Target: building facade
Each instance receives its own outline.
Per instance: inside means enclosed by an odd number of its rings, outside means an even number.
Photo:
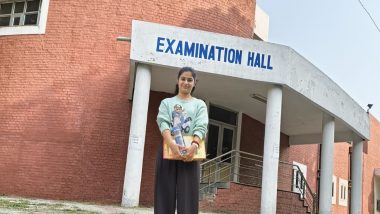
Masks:
[[[37,0],[28,1],[0,0],[0,77],[1,107],[0,115],[1,163],[0,194],[57,199],[114,203],[136,203],[145,206],[153,205],[154,167],[156,153],[161,137],[155,121],[159,104],[162,99],[173,95],[176,70],[181,66],[190,65],[201,73],[195,96],[205,100],[211,117],[207,142],[208,160],[234,150],[262,156],[260,167],[264,169],[258,177],[270,178],[268,183],[249,186],[242,185],[245,178],[235,176],[229,189],[220,190],[213,199],[200,202],[202,209],[246,213],[263,208],[262,198],[275,191],[275,204],[264,203],[271,211],[291,209],[287,205],[300,203],[285,200],[292,194],[300,194],[292,186],[296,175],[287,173],[290,179],[282,180],[272,173],[278,171],[278,176],[285,175],[286,163],[291,163],[291,170],[296,164],[303,173],[312,192],[320,195],[327,186],[335,195],[330,204],[321,204],[336,213],[345,213],[350,209],[351,173],[350,145],[346,143],[333,144],[333,142],[360,142],[365,139],[363,158],[362,213],[375,212],[379,193],[378,176],[375,172],[380,162],[375,152],[379,144],[379,123],[375,118],[367,119],[365,111],[308,61],[290,48],[256,40],[268,38],[259,27],[256,2],[247,0],[214,2],[207,1],[98,1],[92,4],[78,1]],[[128,156],[141,164],[140,175],[136,176],[128,171]],[[325,114],[334,122],[335,130],[323,132]],[[329,178],[321,185],[323,170],[330,170],[335,192],[331,190]],[[146,113],[135,110],[136,100],[145,100]],[[219,58],[196,48],[213,46]],[[149,82],[138,81],[139,68],[148,75]],[[134,111],[147,123],[131,123]],[[115,39],[121,35],[131,36],[132,42],[120,42]],[[324,159],[334,163],[334,170],[322,167]],[[187,56],[179,47],[178,41],[188,45]],[[324,152],[320,145],[325,143],[330,148]],[[279,166],[274,168],[264,165],[272,162]],[[278,184],[279,191],[269,187],[274,183]],[[137,149],[131,146],[134,141],[141,145]],[[319,88],[327,88],[319,98]],[[323,155],[333,151],[333,159]],[[139,187],[136,198],[135,185]],[[238,164],[236,160],[226,164]],[[276,128],[267,128],[272,123]],[[264,145],[272,145],[270,150]],[[245,171],[240,166],[239,173]]]

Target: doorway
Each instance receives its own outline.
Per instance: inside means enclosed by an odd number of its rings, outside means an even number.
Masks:
[[[227,109],[212,105],[210,105],[210,118],[208,132],[208,136],[206,145],[207,151],[206,159],[209,160],[217,158],[216,160],[217,164],[212,167],[210,173],[215,176],[211,176],[213,181],[224,181],[226,182],[230,180],[232,175],[231,166],[234,162],[233,157],[229,154],[222,156],[222,155],[227,153],[234,149],[236,145],[237,119],[237,113],[233,111]]]
[[[222,122],[210,120],[209,125],[209,131],[207,145],[207,159],[212,159],[223,154],[227,153],[232,150],[235,142],[236,129],[237,128],[230,125],[221,123]],[[222,156],[222,160],[225,162],[231,163],[231,160],[230,155]]]

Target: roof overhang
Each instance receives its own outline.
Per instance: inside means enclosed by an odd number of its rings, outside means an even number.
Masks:
[[[190,66],[197,70],[199,78],[194,95],[207,100],[211,103],[224,106],[234,110],[242,112],[259,121],[265,123],[266,104],[252,98],[254,93],[265,97],[271,84],[278,84],[283,86],[283,101],[281,125],[281,131],[290,136],[290,144],[320,143],[322,128],[322,114],[329,114],[335,118],[335,142],[350,141],[357,136],[365,140],[369,140],[369,115],[352,98],[327,76],[311,63],[291,48],[281,45],[226,35],[196,30],[139,21],[133,21],[132,30],[130,85],[130,97],[131,99],[134,85],[134,76],[136,62],[152,65],[152,81],[151,90],[173,93],[177,71],[184,66]],[[204,55],[196,56],[200,52],[201,45]],[[207,47],[207,51],[203,50]]]

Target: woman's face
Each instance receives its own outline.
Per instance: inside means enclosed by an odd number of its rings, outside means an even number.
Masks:
[[[184,94],[186,95],[191,93],[192,90],[195,85],[195,81],[193,77],[191,72],[184,71],[180,76],[178,80],[179,93]]]

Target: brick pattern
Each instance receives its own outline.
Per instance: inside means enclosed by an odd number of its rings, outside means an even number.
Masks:
[[[0,194],[62,199],[119,203],[121,199],[127,150],[131,103],[128,99],[129,67],[129,57],[130,43],[117,42],[115,38],[120,35],[131,35],[131,19],[136,19],[172,25],[198,29],[250,38],[254,21],[255,0],[220,1],[135,1],[131,0],[119,1],[104,0],[91,3],[71,0],[64,1],[50,0],[46,35],[0,36],[0,94],[0,136],[1,144],[0,155],[3,159],[0,163]],[[161,97],[152,97],[145,153],[141,200],[151,201],[153,166],[153,158],[159,136],[154,120],[158,101]]]
[[[374,194],[373,190],[374,188],[374,172],[375,168],[379,168],[380,158],[377,151],[380,151],[380,125],[379,121],[375,118],[371,116],[371,122],[370,126],[371,130],[370,137],[370,141],[365,143],[368,148],[367,152],[363,154],[363,182],[362,187],[363,191],[362,200],[362,213],[373,213],[375,208],[374,205]],[[348,213],[349,209],[349,205],[347,206],[343,206],[339,205],[339,178],[342,178],[346,180],[350,180],[349,176],[350,170],[349,157],[349,150],[352,145],[345,143],[336,143],[334,147],[334,175],[337,176],[336,195],[336,205],[332,205],[333,213]],[[350,198],[348,194],[348,205],[350,202]]]
[[[224,212],[230,213],[251,214],[260,213],[261,193],[261,188],[254,187],[242,185],[231,183],[230,189],[218,189],[216,198],[212,200],[205,199],[200,202],[200,209],[205,211]],[[284,214],[299,214],[306,214],[306,209],[303,205],[303,201],[299,200],[299,195],[295,193],[284,191],[277,191],[277,213]]]
[[[317,177],[319,154],[319,145],[295,145],[289,146],[289,137],[281,132],[280,141],[280,160],[291,163],[294,161],[301,163],[307,166],[307,181],[311,188],[314,193],[317,191]],[[264,148],[264,141],[265,125],[253,119],[246,115],[243,115],[242,127],[241,136],[241,150],[244,151],[262,156]],[[285,181],[284,177],[279,177],[279,188],[285,190],[290,190],[290,183]],[[287,175],[286,179],[289,181],[291,175],[289,174],[288,169],[281,169],[279,166],[279,174]],[[284,165],[283,167],[289,168]]]
[[[264,138],[265,128],[264,124],[260,123],[259,121],[255,120],[244,114],[243,113],[242,120],[241,135],[240,150],[243,151],[255,154],[262,156],[263,155],[264,147]]]
[[[242,123],[241,137],[241,141],[240,150],[255,154],[262,156],[264,151],[264,141],[265,125],[258,121],[251,118],[247,115],[243,114]],[[288,152],[284,152],[289,146],[289,137],[281,132],[280,139],[280,159],[285,161],[289,161],[289,156]]]
[[[372,116],[370,118],[371,122],[370,124],[371,130],[370,137],[370,141],[368,141],[368,153],[363,155],[363,185],[362,212],[365,213],[373,213],[376,208],[374,205],[375,204],[374,199],[374,181],[375,183],[374,171],[376,168],[380,168],[380,157],[379,153],[380,149],[380,122]]]
[[[0,194],[6,194],[59,199],[86,200],[113,202],[120,199],[121,195],[128,135],[131,105],[127,99],[128,90],[127,85],[128,79],[126,45],[117,44],[114,39],[117,26],[108,25],[107,16],[112,17],[114,13],[110,11],[100,15],[98,25],[94,25],[95,13],[87,12],[95,10],[97,4],[87,4],[74,1],[50,1],[47,31],[45,35],[4,36],[0,38],[1,78],[1,95],[0,132],[2,147],[0,155],[5,160],[0,163],[2,178],[0,182]],[[113,9],[111,4],[105,9]]]
[[[152,91],[150,96],[149,105],[148,119],[147,130],[147,138],[145,143],[144,154],[144,158],[142,180],[141,186],[140,201],[141,206],[152,206],[154,202],[154,185],[155,165],[157,153],[158,146],[162,143],[162,138],[156,122],[156,117],[158,113],[159,103],[165,98],[173,96],[174,95],[160,92],[154,92]],[[175,87],[173,84],[173,91]]]
[[[362,191],[363,189],[362,198],[362,213],[373,213],[375,208],[374,205],[374,169],[379,168],[380,158],[378,152],[380,149],[380,125],[379,121],[375,118],[371,116],[370,127],[371,130],[370,135],[370,141],[364,143],[368,148],[367,152],[363,152],[363,178]],[[350,172],[350,160],[349,150],[352,145],[345,143],[336,143],[334,146],[334,175],[337,176],[336,193],[336,204],[332,206],[332,213],[349,213],[349,206],[343,206],[339,205],[339,178],[342,178],[346,180],[350,180],[349,174]],[[348,192],[348,205],[350,202],[350,196]]]
[[[350,166],[349,161],[350,158],[349,149],[351,146],[350,144],[343,142],[341,143],[335,143],[334,148],[334,169],[333,173],[337,178],[336,187],[335,192],[336,190],[336,205],[332,204],[332,209],[333,213],[348,213],[348,206],[345,206],[339,205],[339,194],[340,196],[339,187],[339,178],[346,179],[344,180],[349,180],[349,170]],[[349,193],[345,193],[348,194],[348,202],[349,200]]]
[[[320,149],[318,144],[312,144],[310,145],[306,144],[304,145],[292,145],[283,149],[281,153],[284,153],[284,156],[288,156],[288,157],[287,161],[292,163],[294,161],[303,164],[307,166],[307,173],[306,178],[309,185],[312,191],[315,193],[317,192],[317,175],[318,173]],[[286,152],[287,155],[285,155]]]

